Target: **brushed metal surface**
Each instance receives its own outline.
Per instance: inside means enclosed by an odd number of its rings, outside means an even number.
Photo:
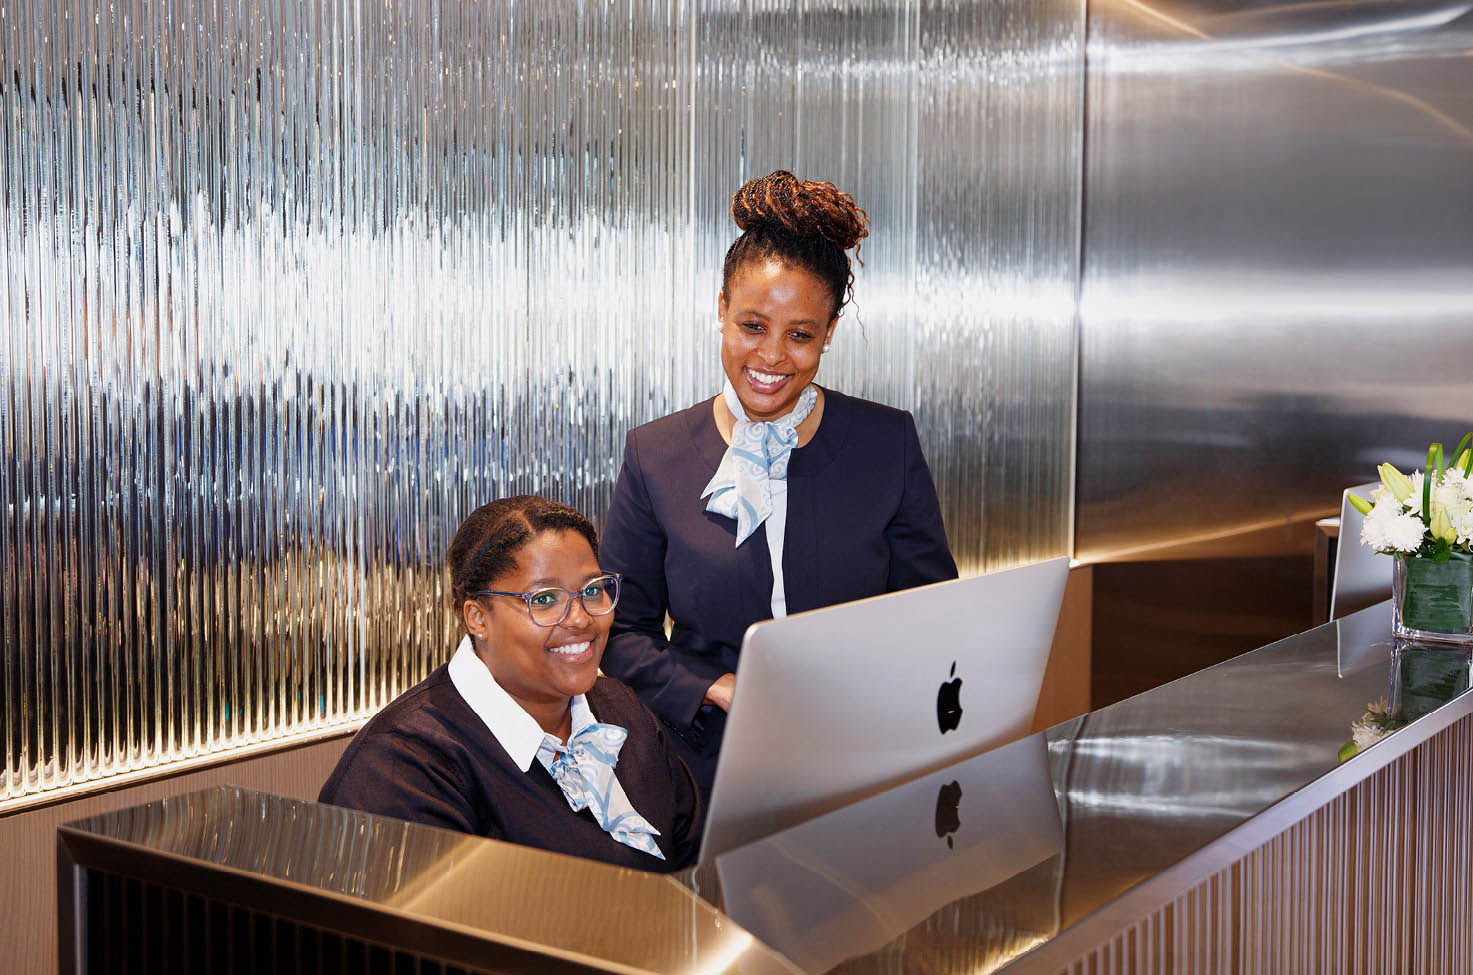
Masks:
[[[1429,440],[1457,441],[1473,418],[1473,180],[1473,6],[1466,2],[1336,3],[1253,3],[1104,0],[1090,4],[1087,62],[1086,182],[1081,300],[1080,419],[1076,558],[1091,560],[1333,513],[1344,485],[1364,481],[1382,460],[1420,468]]]
[[[58,838],[68,857],[82,869],[148,881],[270,914],[285,914],[296,923],[376,942],[391,938],[404,947],[478,969],[496,970],[503,954],[524,971],[527,951],[546,956],[549,969],[623,972],[796,972],[791,964],[667,877],[236,787],[223,786],[136,806],[61,827]]]
[[[0,184],[0,309],[0,803],[241,746],[349,726],[416,682],[455,645],[440,560],[460,517],[494,496],[539,491],[602,517],[629,427],[715,394],[720,376],[712,326],[722,253],[734,234],[725,207],[741,180],[780,166],[848,188],[875,219],[855,295],[819,381],[915,411],[959,564],[969,573],[1068,553],[1071,499],[1074,341],[1084,14],[1079,1],[742,3],[523,4],[393,0],[389,3],[21,0],[0,7]]]
[[[1215,874],[1068,966],[1067,974],[1162,971],[1252,975],[1288,972],[1400,973],[1432,975],[1473,970],[1473,932],[1468,925],[1473,849],[1468,840],[1473,818],[1465,793],[1473,771],[1473,720],[1465,718],[1219,873]]]

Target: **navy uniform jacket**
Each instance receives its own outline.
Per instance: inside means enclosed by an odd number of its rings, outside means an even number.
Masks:
[[[694,860],[704,822],[695,781],[677,755],[660,723],[626,686],[600,677],[585,696],[594,718],[629,730],[614,773],[635,810],[662,833],[654,840],[666,857],[664,861],[615,841],[586,809],[573,813],[557,783],[538,760],[523,773],[454,686],[444,664],[381,711],[355,736],[321,791],[320,802],[650,871],[672,871]]]
[[[601,542],[600,565],[625,577],[602,668],[631,686],[683,739],[682,754],[707,789],[725,716],[701,702],[712,681],[735,668],[746,627],[771,617],[772,570],[765,530],[756,530],[740,548],[734,547],[736,521],[707,511],[701,495],[727,450],[708,400],[630,431]],[[787,609],[794,613],[953,578],[958,574],[946,540],[936,493],[910,413],[825,389],[824,416],[812,441],[792,453],[788,477],[788,510],[782,559]],[[667,611],[675,626],[668,642],[663,628]]]

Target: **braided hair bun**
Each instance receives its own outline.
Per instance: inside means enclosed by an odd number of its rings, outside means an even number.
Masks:
[[[743,233],[729,248],[723,266],[723,293],[729,290],[733,277],[751,262],[774,261],[812,273],[828,286],[836,317],[852,295],[854,276],[847,251],[854,248],[857,261],[859,244],[868,234],[868,216],[852,197],[829,182],[799,180],[790,172],[779,170],[747,182],[732,196],[731,215]]]
[[[766,176],[749,180],[733,196],[730,213],[740,229],[748,231],[761,227],[777,227],[797,237],[822,237],[842,251],[854,248],[868,235],[867,215],[850,194],[843,192],[830,182],[798,180],[790,171],[778,170]]]

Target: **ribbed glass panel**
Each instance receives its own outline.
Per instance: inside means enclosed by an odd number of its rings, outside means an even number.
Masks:
[[[961,566],[969,571],[1067,552],[1083,18],[1081,5],[1017,0],[903,6],[874,0],[584,4],[226,0],[22,0],[0,6],[0,183],[4,192],[0,362],[0,574],[4,632],[1,803],[107,776],[361,719],[443,660],[456,634],[444,602],[441,556],[461,516],[491,497],[535,490],[603,516],[627,428],[715,393],[719,378],[713,323],[720,259],[733,233],[724,208],[740,180],[780,166],[851,189],[876,221],[857,292],[821,381],[916,411]]]

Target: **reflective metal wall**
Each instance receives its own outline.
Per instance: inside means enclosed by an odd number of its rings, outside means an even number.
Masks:
[[[443,602],[441,555],[461,516],[493,496],[536,490],[602,515],[628,427],[713,394],[719,379],[713,324],[720,258],[732,235],[726,200],[741,180],[780,166],[851,189],[875,220],[857,292],[820,381],[916,411],[959,561],[968,572],[1067,552],[1071,502],[1073,351],[1082,120],[1083,14],[1079,0],[977,0],[896,5],[875,0],[590,4],[170,0],[12,0],[0,6],[0,178],[4,194],[0,359],[1,807],[86,781],[350,722],[402,691],[442,659],[454,636]]]
[[[1457,441],[1473,422],[1473,235],[1473,4],[1466,2],[1327,3],[1101,0],[1090,3],[1076,556],[1094,559],[1335,511],[1343,487],[1365,481],[1380,461],[1422,467],[1428,440]]]

